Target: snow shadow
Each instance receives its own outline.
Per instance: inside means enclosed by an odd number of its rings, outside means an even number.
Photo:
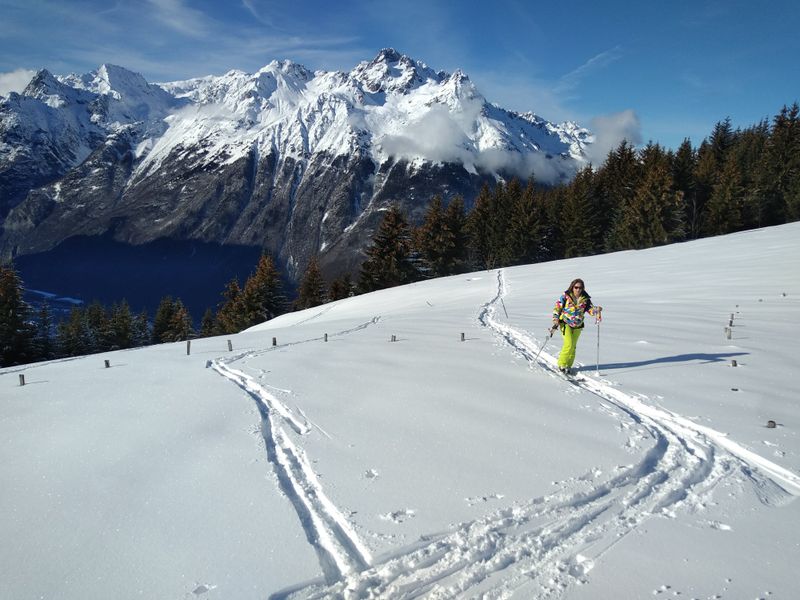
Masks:
[[[618,363],[604,363],[599,365],[599,369],[603,370],[633,368],[654,365],[663,365],[671,363],[679,363],[695,361],[706,363],[725,362],[731,358],[739,356],[748,355],[748,352],[733,352],[716,354],[706,353],[697,353],[683,354],[641,361]],[[582,369],[596,368],[592,365],[586,365]]]

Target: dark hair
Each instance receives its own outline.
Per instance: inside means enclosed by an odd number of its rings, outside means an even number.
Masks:
[[[579,278],[575,278],[569,285],[569,287],[564,291],[565,295],[571,295],[572,290],[576,284],[581,284],[583,287],[584,285],[582,294],[588,299],[591,306],[591,297],[585,287],[585,284],[583,280]]]

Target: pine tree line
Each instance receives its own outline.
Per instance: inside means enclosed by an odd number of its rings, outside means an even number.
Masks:
[[[146,310],[134,316],[126,300],[107,308],[96,301],[85,307],[79,306],[72,308],[68,316],[56,323],[46,303],[36,313],[25,300],[23,284],[13,265],[0,266],[0,367],[66,357],[83,355],[195,338],[235,333],[275,317],[291,309],[300,310],[352,295],[356,289],[347,275],[335,280],[329,287],[323,277],[316,258],[312,259],[299,286],[297,298],[291,304],[286,298],[282,276],[271,257],[263,255],[242,288],[236,279],[231,280],[222,292],[222,300],[216,313],[209,308],[203,316],[199,331],[195,330],[192,317],[180,298],[165,297],[161,300],[151,324]]]
[[[56,324],[46,302],[37,313],[24,299],[24,285],[13,265],[0,266],[0,367],[65,357],[76,356],[209,336],[235,333],[275,317],[292,308],[297,310],[316,306],[328,301],[352,295],[354,289],[348,276],[335,280],[328,290],[316,260],[312,260],[301,283],[297,299],[291,305],[286,299],[281,275],[270,256],[263,255],[242,288],[236,279],[230,281],[222,293],[222,301],[216,313],[209,308],[203,316],[199,332],[194,329],[192,317],[180,298],[168,296],[161,300],[151,324],[146,310],[134,316],[126,300],[107,308],[96,301],[85,307],[79,306],[72,308],[68,316]]]
[[[770,125],[765,121],[744,130],[733,130],[729,118],[716,124],[710,136],[695,149],[687,138],[675,152],[652,143],[638,151],[626,141],[610,152],[602,168],[584,167],[569,184],[546,189],[535,186],[532,179],[523,187],[517,180],[482,188],[469,214],[464,213],[463,199],[456,197],[445,207],[438,196],[432,200],[419,227],[412,228],[397,208],[389,208],[373,238],[360,272],[358,292],[366,292],[427,278],[484,268],[523,264],[623,250],[638,249],[800,220],[800,110],[797,103],[783,108]]]
[[[13,266],[0,266],[0,366],[5,366],[142,346],[153,343],[152,332],[146,312],[134,316],[125,300],[107,309],[96,301],[85,307],[74,307],[67,318],[58,323],[54,322],[49,306],[45,302],[36,313],[23,298],[23,283]]]

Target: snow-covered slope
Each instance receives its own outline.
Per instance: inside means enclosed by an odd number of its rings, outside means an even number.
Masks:
[[[800,316],[800,223],[670,246],[457,276],[365,295],[286,315],[230,338],[194,340],[188,357],[184,343],[0,370],[0,481],[0,536],[9,541],[0,551],[1,596],[12,598],[410,598],[793,598],[800,550],[800,417],[794,368],[799,347],[785,329]],[[606,315],[601,326],[589,321],[578,346],[579,377],[571,383],[553,370],[558,339],[550,341],[537,360],[555,297],[578,275]]]

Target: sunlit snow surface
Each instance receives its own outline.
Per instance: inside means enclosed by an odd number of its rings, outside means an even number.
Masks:
[[[468,274],[387,290],[280,317],[240,335],[216,338],[176,344],[0,370],[0,536],[0,598],[471,598],[793,598],[800,541],[800,413],[794,369],[800,345],[792,334],[800,313],[800,227],[799,223],[667,247]],[[599,327],[589,318],[578,347],[579,372],[572,383],[554,372],[558,336],[541,349],[555,296],[580,275],[606,317]]]

